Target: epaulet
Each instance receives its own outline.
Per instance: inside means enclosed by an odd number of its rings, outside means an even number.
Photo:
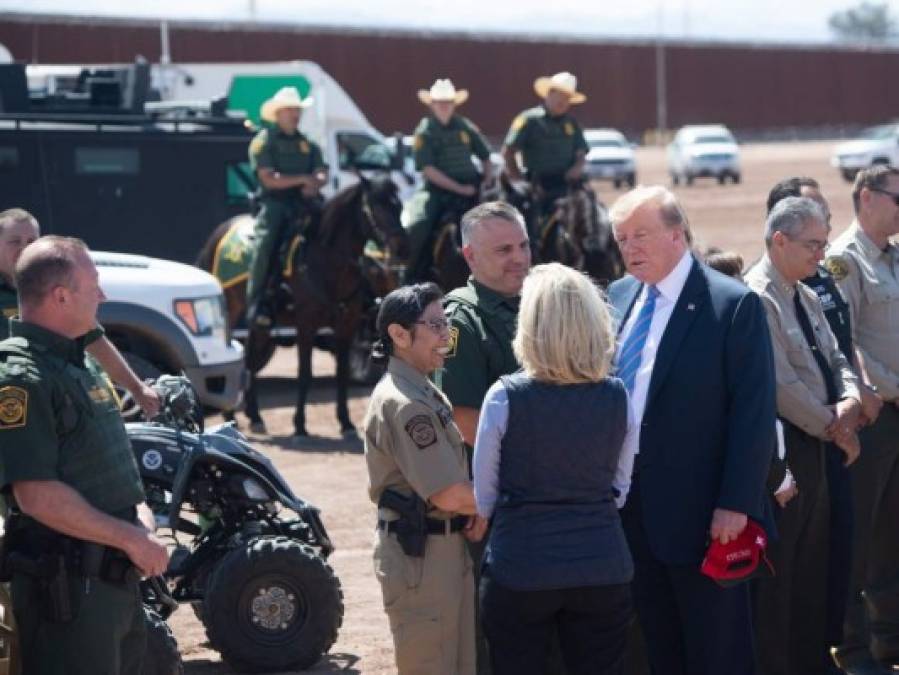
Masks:
[[[832,276],[835,281],[840,281],[849,276],[851,269],[846,256],[841,254],[835,254],[827,257],[824,262],[824,269]]]
[[[462,120],[463,124],[469,128],[469,130],[479,133],[481,133],[480,128],[473,122],[469,118],[459,115],[460,119]]]

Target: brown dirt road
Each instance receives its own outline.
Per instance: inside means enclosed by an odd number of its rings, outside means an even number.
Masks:
[[[336,645],[310,673],[363,673],[367,675],[393,674],[392,648],[387,622],[381,607],[380,591],[373,574],[371,556],[374,510],[366,495],[367,480],[361,445],[341,441],[333,410],[333,360],[326,354],[317,354],[314,365],[316,379],[306,420],[312,439],[299,443],[291,439],[296,357],[292,350],[280,350],[261,376],[261,403],[270,434],[252,437],[257,448],[270,456],[298,494],[321,507],[325,524],[338,549],[330,559],[344,587],[346,616]],[[761,253],[765,198],[774,181],[790,175],[809,175],[817,178],[830,201],[835,233],[843,230],[851,219],[850,189],[828,162],[833,143],[750,144],[742,147],[743,184],[720,186],[713,180],[701,179],[692,187],[677,188],[699,243],[737,250],[749,262]],[[191,610],[183,606],[171,620],[190,675],[218,675],[232,672],[205,643],[204,631]],[[668,182],[663,151],[653,148],[637,150],[638,181],[645,184]],[[349,407],[353,421],[361,426],[368,400],[366,388],[353,388]],[[604,183],[600,188],[601,198],[610,205],[617,193]]]

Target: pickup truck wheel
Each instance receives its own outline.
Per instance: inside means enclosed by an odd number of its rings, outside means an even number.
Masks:
[[[843,169],[841,172],[844,180],[848,182],[853,182],[855,178],[856,174],[856,170]]]
[[[634,173],[629,173],[626,180],[628,187],[633,188],[636,186],[636,174]]]
[[[145,419],[143,412],[131,393],[117,383],[113,383],[116,392],[119,397],[121,414],[125,422],[133,422],[140,421]],[[140,380],[144,381],[149,379],[154,380],[164,373],[161,370],[145,359],[129,352],[122,352],[125,360]]]

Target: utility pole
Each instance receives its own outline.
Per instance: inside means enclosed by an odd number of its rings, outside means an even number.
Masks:
[[[658,25],[656,45],[656,117],[657,127],[656,131],[657,141],[660,145],[664,143],[664,135],[668,127],[667,114],[667,85],[665,39],[663,33],[664,24],[663,5],[660,1],[658,8]]]

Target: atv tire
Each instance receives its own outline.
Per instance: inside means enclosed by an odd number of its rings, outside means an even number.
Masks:
[[[163,618],[157,613],[148,607],[144,606],[145,622],[147,630],[147,647],[140,675],[183,675],[184,669],[177,643],[171,629]]]
[[[343,596],[339,581],[328,563],[310,546],[286,537],[267,536],[254,539],[227,553],[212,571],[208,579],[203,606],[203,621],[210,642],[230,667],[241,672],[267,672],[309,668],[319,661],[335,642],[343,619]]]

